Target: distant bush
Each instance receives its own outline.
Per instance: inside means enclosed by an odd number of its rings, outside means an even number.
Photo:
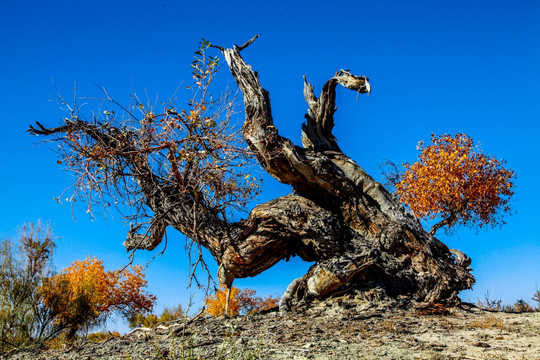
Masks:
[[[204,300],[205,309],[205,313],[211,316],[220,316],[225,314],[225,308],[227,293],[226,286],[221,284],[221,288],[216,290],[216,292],[212,295],[207,296]],[[240,311],[240,302],[238,296],[240,290],[236,287],[232,286],[230,294],[230,298],[228,310],[228,315],[238,315]]]
[[[181,319],[187,315],[183,312],[182,306],[180,304],[178,305],[170,308],[168,307],[164,307],[164,308],[159,318],[158,317],[159,322],[167,322]]]
[[[279,299],[275,298],[271,295],[265,298],[258,297],[255,290],[245,289],[240,292],[239,296],[240,306],[240,314],[250,314],[259,312],[273,308],[278,307]]]
[[[65,332],[61,332],[56,336],[45,341],[44,346],[47,350],[55,349],[56,350],[65,349],[71,345],[75,342],[80,340],[84,340],[97,343],[104,341],[112,337],[121,337],[120,333],[116,331],[110,332],[111,331],[102,330],[102,331],[91,333],[86,336],[76,335],[71,339],[68,339],[68,334]]]
[[[241,291],[237,288],[233,286],[231,289],[230,302],[229,301],[228,315],[250,314],[273,308],[278,306],[278,299],[271,296],[264,298],[256,296],[256,291],[249,289],[245,289]],[[219,316],[224,315],[225,311],[226,297],[226,289],[223,284],[219,290],[218,288],[213,296],[209,296],[204,299],[204,303],[206,307],[206,313],[211,316]]]
[[[137,313],[132,316],[128,319],[130,328],[145,327],[153,327],[160,323],[164,323],[176,320],[180,320],[187,315],[183,312],[181,304],[171,308],[165,307],[160,315],[158,316],[154,314],[145,314]]]
[[[528,312],[532,312],[537,311],[523,299],[519,299],[512,305],[502,305],[502,300],[491,300],[487,293],[484,300],[477,300],[477,307],[487,310],[491,311],[502,312],[515,312],[519,313]],[[540,302],[540,291],[537,291],[533,297],[533,300]],[[540,306],[539,308],[536,310],[540,310]]]
[[[488,293],[486,293],[483,301],[478,299],[477,303],[477,307],[483,309],[493,311],[501,311],[503,308],[502,304],[502,300],[491,300]]]
[[[42,295],[38,290],[42,285],[45,279],[53,275],[52,265],[53,251],[55,246],[53,233],[48,225],[39,222],[35,224],[27,224],[19,228],[17,240],[3,239],[0,243],[0,351],[7,351],[35,345],[54,335],[51,324],[52,316],[48,308],[44,307],[42,301]]]
[[[534,309],[526,302],[522,299],[520,299],[516,301],[513,306],[514,311],[519,313],[528,312],[534,312]]]
[[[92,333],[88,334],[87,338],[85,338],[89,341],[96,342],[100,342],[108,339],[112,337],[120,337],[120,336],[119,332],[115,331],[111,332],[107,331],[99,331],[101,332]]]

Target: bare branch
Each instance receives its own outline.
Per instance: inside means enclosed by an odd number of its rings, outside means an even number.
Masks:
[[[240,46],[234,46],[239,50],[237,51],[241,51],[254,42],[257,38],[261,36],[262,35],[258,34],[252,37],[252,38],[242,45]]]

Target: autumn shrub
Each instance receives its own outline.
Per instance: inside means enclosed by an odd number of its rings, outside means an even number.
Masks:
[[[164,307],[162,313],[158,316],[154,314],[137,313],[131,316],[128,320],[130,328],[145,327],[153,327],[160,323],[164,323],[172,321],[179,320],[186,316],[185,312],[184,314],[181,304],[173,307]]]
[[[529,312],[534,312],[534,309],[523,299],[519,299],[514,303],[513,307],[513,310],[518,313]]]
[[[250,314],[270,309],[278,306],[279,299],[275,298],[271,295],[265,298],[258,297],[255,290],[248,289],[244,289],[239,293],[240,311],[241,314]]]
[[[271,296],[264,298],[256,296],[256,291],[249,289],[245,289],[241,291],[237,288],[233,286],[231,289],[230,301],[227,315],[251,314],[276,307],[278,304],[278,299]],[[211,316],[219,316],[224,315],[227,293],[226,287],[223,284],[214,294],[209,296],[204,299],[205,313]]]
[[[495,226],[504,224],[503,215],[510,213],[509,199],[513,194],[513,187],[514,171],[504,168],[504,162],[482,153],[477,146],[473,146],[473,139],[464,134],[448,135],[437,136],[433,133],[430,145],[425,145],[422,140],[417,147],[421,152],[417,161],[412,164],[404,164],[405,172],[400,175],[400,181],[396,183],[396,194],[419,218],[442,219],[431,228],[430,233],[434,234],[440,227],[445,226],[449,229],[458,224],[482,227],[487,225]]]
[[[44,280],[52,275],[52,267],[53,251],[55,246],[53,233],[48,225],[39,222],[35,224],[30,223],[19,228],[17,240],[5,239],[0,243],[0,351],[7,351],[30,346],[37,345],[51,335],[51,327],[52,315],[48,309],[43,306],[41,294],[38,290],[42,286]]]
[[[164,307],[164,308],[159,318],[159,322],[167,322],[181,319],[186,315],[183,311],[182,307],[179,303],[179,305],[172,307]]]
[[[111,338],[112,337],[121,337],[120,333],[116,331],[110,331],[102,330],[102,331],[90,333],[86,336],[77,335],[70,339],[67,332],[61,332],[52,337],[48,339],[44,342],[44,348],[48,350],[58,350],[65,349],[70,346],[77,341],[84,340],[97,343],[102,342]]]
[[[54,323],[56,327],[67,334],[67,340],[71,340],[82,327],[88,328],[101,324],[112,314],[116,313],[128,318],[137,313],[151,311],[156,298],[142,289],[147,285],[141,266],[135,266],[125,270],[105,271],[102,261],[94,257],[81,261],[76,261],[57,275],[46,280],[40,290],[43,295],[44,303],[54,316]]]
[[[93,342],[101,342],[108,339],[112,337],[120,337],[120,333],[116,331],[111,332],[109,331],[99,331],[101,332],[90,333],[86,338],[86,340]]]
[[[128,319],[129,327],[133,329],[134,328],[142,327],[149,328],[156,326],[159,321],[157,315],[153,314],[148,314],[138,313],[133,315]]]
[[[46,339],[43,343],[43,347],[48,350],[55,350],[64,349],[68,346],[73,343],[73,339],[67,340],[67,333],[63,332],[59,332],[61,333],[56,333],[55,336]]]

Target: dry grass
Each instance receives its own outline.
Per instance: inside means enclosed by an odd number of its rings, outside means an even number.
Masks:
[[[397,332],[396,323],[393,319],[387,319],[389,320],[385,320],[382,325],[383,330],[388,333],[395,333]]]
[[[341,328],[340,331],[341,334],[345,340],[355,340],[359,338],[363,339],[367,339],[372,337],[371,333],[373,329],[371,329],[366,323],[362,322],[357,322],[359,323],[350,324]]]
[[[474,320],[465,325],[468,327],[487,329],[496,328],[502,330],[508,330],[508,327],[505,325],[503,320],[492,315],[487,315],[479,319]]]

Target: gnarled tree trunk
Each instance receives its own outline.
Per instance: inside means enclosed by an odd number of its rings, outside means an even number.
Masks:
[[[316,98],[312,86],[305,80],[304,93],[309,109],[302,127],[302,149],[289,140],[280,136],[273,123],[268,92],[259,83],[258,76],[240,55],[240,51],[252,42],[255,38],[244,45],[230,49],[220,48],[243,95],[246,116],[243,135],[265,170],[279,181],[291,185],[297,195],[280,198],[256,208],[244,224],[244,230],[223,253],[221,264],[237,277],[252,276],[269,267],[282,258],[296,255],[307,261],[316,261],[307,274],[293,282],[281,302],[281,308],[286,309],[291,296],[299,297],[307,295],[322,298],[345,286],[352,288],[382,287],[389,296],[405,295],[418,302],[454,304],[458,301],[457,292],[471,287],[474,281],[469,268],[470,263],[461,252],[451,250],[424,230],[418,220],[389,193],[340,150],[333,135],[336,88],[338,84],[360,93],[369,93],[371,89],[367,78],[341,70],[324,85],[320,96]]]
[[[333,135],[336,87],[340,85],[360,93],[369,93],[371,89],[367,78],[341,70],[325,83],[319,97],[314,94],[313,87],[305,81],[304,94],[309,107],[302,129],[302,149],[280,135],[273,122],[268,92],[259,83],[258,75],[241,57],[240,52],[254,41],[255,37],[240,47],[226,48],[217,47],[223,53],[233,76],[243,94],[245,113],[243,136],[263,168],[280,182],[291,185],[295,194],[278,198],[254,208],[247,219],[234,223],[225,220],[201,201],[205,196],[195,189],[176,190],[182,179],[177,173],[165,180],[154,174],[152,167],[136,148],[124,140],[132,135],[129,130],[85,122],[73,116],[60,127],[48,129],[38,123],[38,128],[30,127],[30,133],[46,135],[82,132],[99,144],[130,170],[144,196],[144,203],[153,211],[154,218],[145,234],[136,234],[136,229],[131,229],[125,244],[127,249],[153,249],[161,242],[167,226],[172,226],[209,250],[220,265],[218,276],[220,282],[230,286],[234,278],[252,277],[271,267],[281,260],[296,256],[315,263],[304,277],[292,281],[280,304],[281,311],[288,309],[291,301],[307,297],[323,298],[343,289],[381,288],[390,297],[402,296],[420,303],[456,304],[458,291],[471,288],[474,281],[469,269],[470,261],[462,252],[451,250],[424,230],[418,220],[389,193],[340,150]]]

